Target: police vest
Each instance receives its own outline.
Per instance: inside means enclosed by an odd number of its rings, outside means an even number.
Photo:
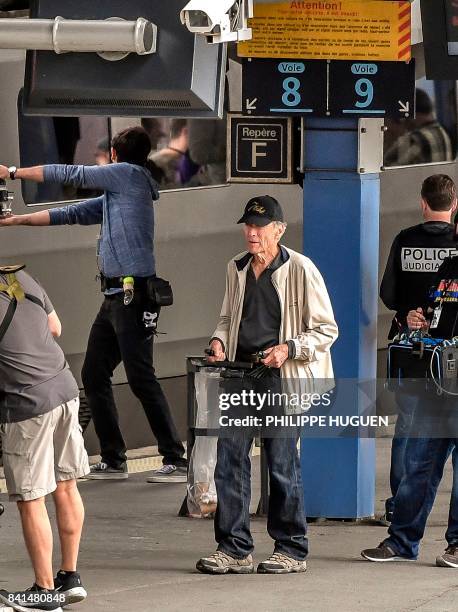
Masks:
[[[409,311],[418,307],[423,307],[427,302],[427,297],[436,280],[439,268],[446,259],[458,255],[458,244],[455,240],[455,229],[452,224],[441,222],[427,222],[402,231],[395,239],[382,282],[380,293],[381,299],[389,309],[397,311],[389,336],[391,339],[406,323],[406,316]]]

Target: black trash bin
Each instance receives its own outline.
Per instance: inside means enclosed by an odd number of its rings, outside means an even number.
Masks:
[[[231,362],[227,361],[219,362],[208,362],[206,358],[201,356],[195,357],[187,357],[187,455],[189,463],[196,440],[196,436],[205,436],[218,435],[218,433],[211,430],[198,428],[196,424],[198,407],[197,403],[195,379],[196,374],[203,369],[214,368],[232,372],[236,377],[239,372],[241,376],[254,368],[256,364],[244,362]],[[264,516],[267,514],[268,502],[268,472],[261,440],[261,495],[257,511],[257,515]],[[188,492],[180,508],[178,515],[184,517],[189,516],[188,507]]]

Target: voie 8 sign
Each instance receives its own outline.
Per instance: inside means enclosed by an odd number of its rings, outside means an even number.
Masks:
[[[326,61],[316,60],[286,60],[253,58],[244,58],[242,63],[243,69],[242,87],[243,105],[243,113],[249,115],[321,115],[326,113],[327,69]]]

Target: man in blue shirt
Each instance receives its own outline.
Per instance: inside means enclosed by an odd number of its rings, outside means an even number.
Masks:
[[[112,158],[115,163],[103,166],[52,165],[22,168],[0,166],[0,177],[71,184],[77,187],[104,190],[103,195],[80,203],[30,214],[0,218],[0,226],[26,225],[37,226],[72,224],[89,225],[102,224],[99,248],[99,266],[105,281],[105,299],[91,330],[82,375],[83,383],[101,446],[101,462],[91,468],[91,479],[123,479],[128,477],[126,458],[126,446],[121,432],[111,384],[112,373],[119,363],[123,362],[130,387],[141,402],[163,458],[163,466],[148,480],[152,482],[186,482],[186,464],[183,447],[172,419],[167,401],[156,377],[153,365],[153,333],[145,314],[151,309],[146,292],[146,279],[155,276],[154,243],[154,217],[153,202],[159,198],[158,186],[152,175],[154,169],[148,159],[151,147],[149,137],[141,127],[135,127],[122,131],[114,137],[112,144]],[[129,305],[124,304],[123,280],[127,277],[134,277],[134,299]]]

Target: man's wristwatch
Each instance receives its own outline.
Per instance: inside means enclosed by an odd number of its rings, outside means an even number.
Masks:
[[[16,176],[17,168],[16,166],[11,166],[7,168],[9,169],[8,170],[9,174],[11,180],[15,180]]]

